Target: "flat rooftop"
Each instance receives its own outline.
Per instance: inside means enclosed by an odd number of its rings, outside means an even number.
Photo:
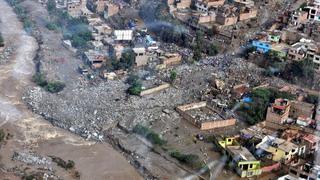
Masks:
[[[230,152],[232,155],[234,159],[240,159],[248,161],[257,161],[257,160],[251,153],[247,148],[239,146],[228,146],[227,148]]]

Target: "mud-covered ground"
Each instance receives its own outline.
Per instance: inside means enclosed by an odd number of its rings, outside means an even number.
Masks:
[[[0,66],[0,129],[3,130],[8,138],[0,146],[1,166],[0,179],[19,179],[23,176],[38,172],[52,174],[57,178],[70,179],[77,179],[72,171],[67,171],[53,164],[50,170],[44,170],[41,165],[29,164],[19,161],[13,161],[12,159],[14,152],[31,152],[47,158],[52,155],[59,157],[65,160],[73,160],[75,163],[75,170],[80,172],[81,179],[92,179],[93,176],[96,179],[104,179],[109,176],[112,179],[141,179],[141,177],[122,155],[113,149],[109,144],[90,142],[61,129],[54,127],[40,116],[33,113],[27,108],[22,100],[22,95],[27,87],[35,86],[30,79],[34,72],[34,65],[33,61],[38,45],[35,39],[27,34],[10,7],[4,0],[0,0],[0,7],[1,17],[0,30],[5,40],[6,45],[14,49],[13,53],[7,63]]]

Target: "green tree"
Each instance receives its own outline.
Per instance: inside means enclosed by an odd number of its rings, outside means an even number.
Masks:
[[[193,58],[196,62],[197,61],[201,60],[202,56],[203,49],[204,45],[203,47],[204,38],[203,33],[204,32],[198,31],[196,35],[195,43],[193,47],[193,54],[194,52]]]
[[[161,138],[159,134],[156,133],[152,130],[142,125],[139,124],[137,125],[133,128],[133,132],[140,135],[144,137],[153,144],[157,145],[161,145],[160,146],[165,144],[167,142]]]
[[[135,81],[128,89],[128,93],[131,95],[140,95],[140,94],[142,91],[142,86],[141,82],[137,81]]]
[[[172,70],[170,73],[170,81],[173,82],[176,80],[177,76],[177,71],[176,70]]]
[[[218,54],[218,49],[216,45],[215,44],[211,44],[208,51],[208,55],[210,56],[214,56]]]

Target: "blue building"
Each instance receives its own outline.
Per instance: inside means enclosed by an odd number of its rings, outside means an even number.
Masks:
[[[255,40],[256,41],[252,41],[252,46],[256,48],[257,50],[258,51],[262,51],[260,52],[266,53],[270,51],[271,49],[271,45],[266,42]]]

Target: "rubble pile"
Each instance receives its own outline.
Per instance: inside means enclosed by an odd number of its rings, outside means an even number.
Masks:
[[[33,153],[27,152],[14,152],[12,159],[14,161],[19,161],[25,163],[29,165],[38,165],[46,167],[47,169],[51,169],[52,162],[51,159],[39,156],[39,155]]]
[[[203,89],[210,88],[209,81],[213,74],[217,73],[222,74],[224,79],[233,78],[246,79],[250,78],[256,81],[259,80],[258,76],[259,72],[247,70],[250,66],[240,59],[236,59],[232,60],[232,56],[223,56],[209,59],[197,64],[191,65],[182,65],[176,68],[179,77],[174,86],[161,92],[143,97],[131,96],[127,96],[126,91],[128,87],[124,80],[107,81],[96,86],[92,86],[86,87],[81,85],[71,91],[64,91],[58,94],[50,94],[39,88],[34,88],[29,91],[24,98],[28,105],[36,112],[40,114],[57,126],[67,129],[86,138],[90,139],[103,140],[102,132],[119,124],[128,130],[132,129],[136,124],[140,123],[144,124],[159,120],[170,121],[170,116],[166,116],[163,112],[164,109],[173,109],[178,105],[192,102],[201,98]],[[157,77],[166,77],[168,72],[159,72]],[[151,81],[156,82],[156,80]]]
[[[13,52],[13,49],[11,47],[7,47],[5,48],[1,51],[0,49],[0,65],[3,64],[7,63],[10,57]]]

